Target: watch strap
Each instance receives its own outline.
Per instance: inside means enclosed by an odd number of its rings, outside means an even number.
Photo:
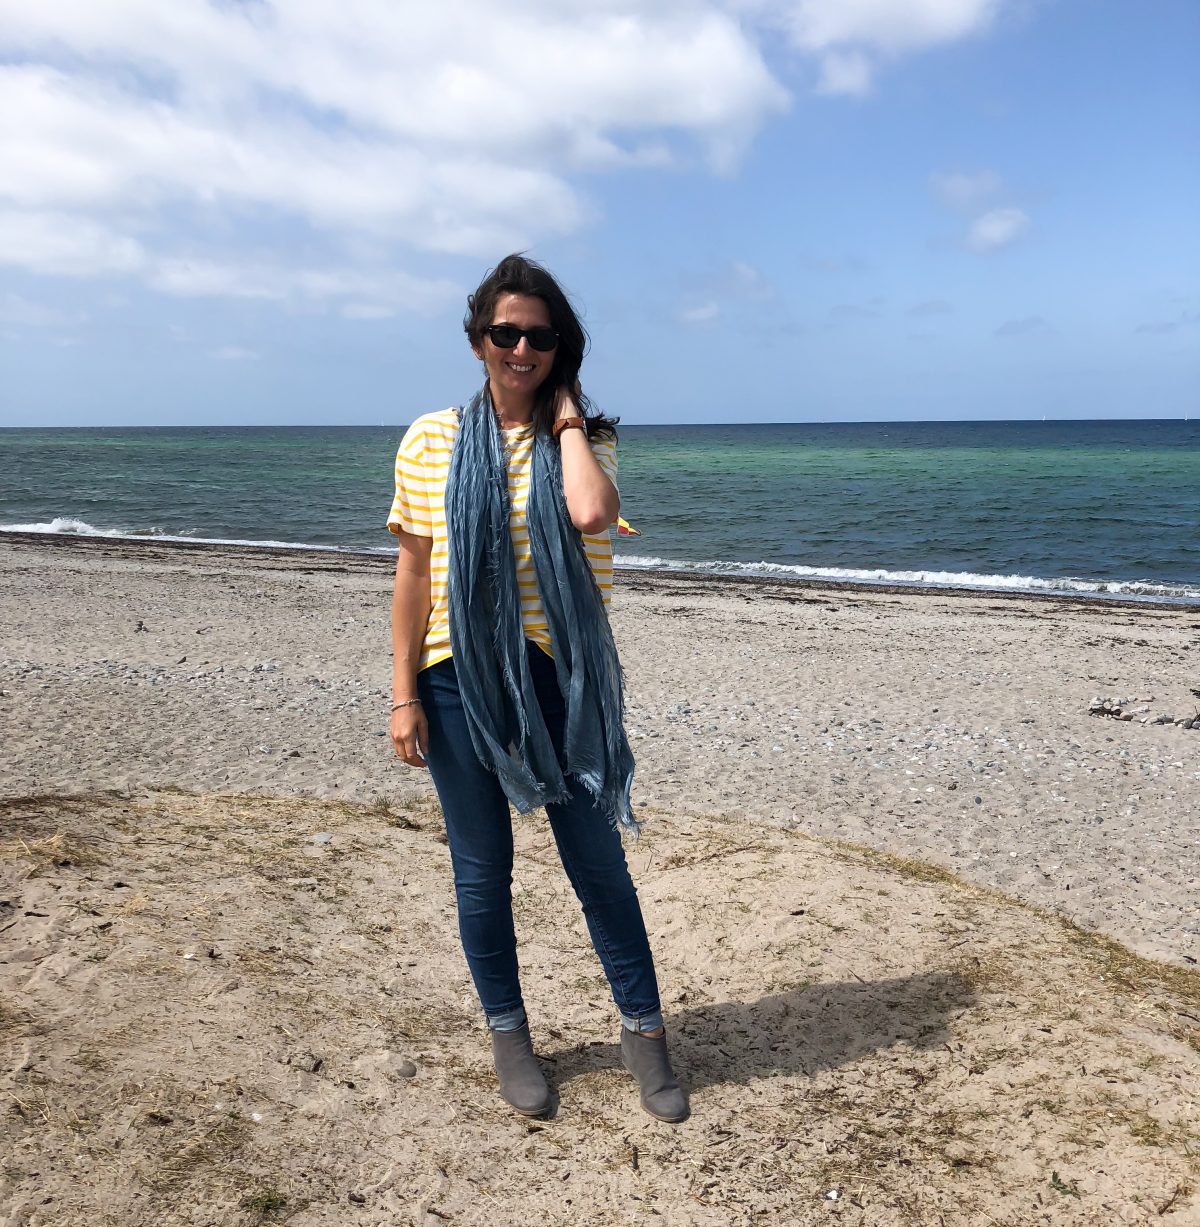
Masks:
[[[586,431],[586,425],[585,420],[582,416],[562,418],[555,422],[552,429],[553,437],[557,440],[566,429],[577,428]]]

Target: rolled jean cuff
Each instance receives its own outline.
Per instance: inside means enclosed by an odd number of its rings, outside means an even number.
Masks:
[[[495,1014],[485,1014],[489,1030],[503,1032],[519,1030],[527,1021],[526,1011],[523,1006],[519,1006],[514,1009]]]
[[[657,1030],[664,1027],[663,1012],[659,1009],[650,1013],[631,1018],[622,1012],[621,1017],[622,1025],[627,1029],[636,1033],[645,1033]]]

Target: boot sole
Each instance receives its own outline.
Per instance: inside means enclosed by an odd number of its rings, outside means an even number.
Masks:
[[[642,1109],[649,1115],[660,1122],[676,1124],[686,1121],[690,1116],[690,1110],[686,1110],[682,1115],[674,1116],[664,1115],[654,1111],[643,1102],[641,1104]]]
[[[517,1106],[501,1096],[503,1102],[513,1110],[526,1117],[534,1118],[543,1116],[550,1111],[552,1105],[552,1101],[548,1099],[541,1107],[533,1108],[525,1108]]]

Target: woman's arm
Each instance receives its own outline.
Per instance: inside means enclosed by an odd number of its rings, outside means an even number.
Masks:
[[[593,453],[585,430],[572,428],[562,432],[559,439],[562,459],[564,495],[572,522],[581,533],[603,533],[616,519],[620,508],[620,498],[615,485],[603,471]],[[563,388],[559,393],[556,420],[581,416],[577,401]]]
[[[432,538],[399,531],[399,547],[393,593],[391,622],[393,661],[392,704],[417,698],[416,679],[431,606],[430,591],[430,561]],[[397,755],[409,766],[426,767],[425,754],[428,742],[428,726],[422,706],[417,702],[391,712],[390,736]]]

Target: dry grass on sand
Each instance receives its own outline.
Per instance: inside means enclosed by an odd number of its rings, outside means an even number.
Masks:
[[[692,1120],[674,1128],[644,1117],[617,1054],[611,1002],[542,823],[521,822],[515,888],[534,1038],[560,1099],[552,1120],[528,1122],[499,1103],[456,939],[448,860],[436,813],[244,796],[165,793],[140,796],[40,797],[0,801],[0,1223],[12,1227],[220,1224],[618,1224],[1052,1224],[1199,1223],[1200,988],[1194,973],[1148,962],[1056,919],[922,866],[773,829],[655,815],[631,856],[660,962],[674,1056],[692,1096]]]

